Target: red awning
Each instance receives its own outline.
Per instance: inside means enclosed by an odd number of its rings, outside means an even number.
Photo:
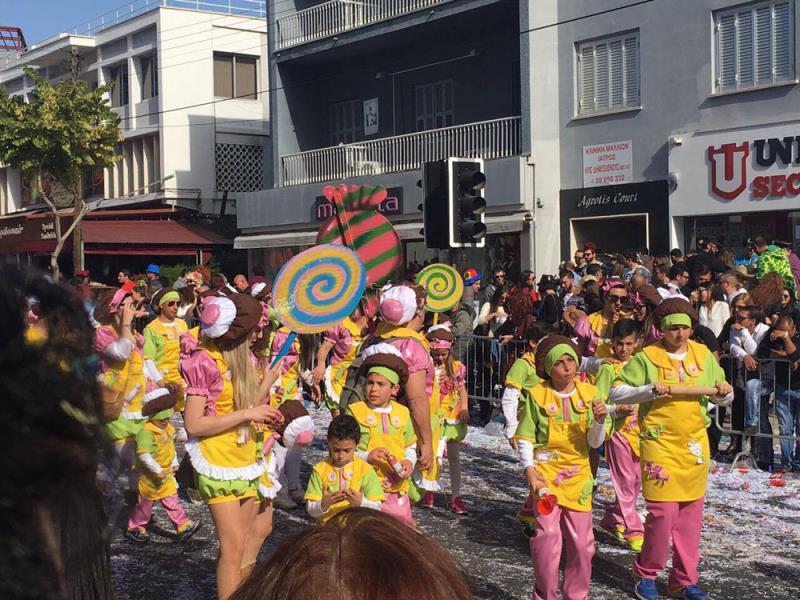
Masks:
[[[86,252],[90,252],[98,246],[116,245],[115,253],[135,253],[136,248],[126,248],[132,245],[144,247],[140,249],[159,247],[171,248],[173,253],[177,250],[176,246],[183,246],[193,250],[206,249],[212,246],[232,245],[232,242],[201,225],[182,221],[164,220],[149,221],[145,220],[85,220],[82,224],[82,236]]]

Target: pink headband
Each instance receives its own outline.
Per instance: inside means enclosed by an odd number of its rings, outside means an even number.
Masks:
[[[115,314],[118,310],[120,305],[124,299],[135,287],[135,283],[132,281],[128,281],[120,288],[115,292],[109,304],[109,308],[108,312],[111,314]]]
[[[448,340],[442,339],[432,339],[429,344],[431,349],[445,349],[449,350],[452,346],[452,342]]]

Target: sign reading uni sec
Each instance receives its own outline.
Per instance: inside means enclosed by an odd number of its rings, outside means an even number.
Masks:
[[[711,145],[707,146],[707,161],[709,165],[710,188],[713,194],[726,201],[734,200],[749,188],[753,198],[800,196],[800,135],[792,136],[762,138],[746,141],[724,143],[717,146]],[[775,167],[788,172],[774,172]],[[769,169],[769,173],[763,172]]]

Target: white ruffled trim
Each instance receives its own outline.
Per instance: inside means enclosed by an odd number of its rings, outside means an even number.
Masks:
[[[283,435],[283,441],[286,448],[290,449],[294,447],[297,435],[305,430],[314,433],[314,423],[310,415],[304,415],[291,422],[285,429]]]
[[[146,404],[155,399],[169,394],[171,392],[166,388],[157,388],[145,394],[143,399],[143,403]]]
[[[254,284],[251,288],[251,293],[250,291],[251,296],[255,297],[256,296],[263,291],[266,287],[266,283],[261,282]]]
[[[442,491],[442,487],[438,480],[434,481],[423,478],[421,474],[418,470],[414,470],[413,477],[414,481],[418,487],[426,491],[431,492],[438,492]]]
[[[263,497],[271,500],[275,498],[278,493],[282,488],[281,484],[277,481],[273,481],[272,487],[267,487],[261,482],[259,482],[258,487],[259,492],[261,495]]]
[[[440,330],[445,330],[449,332],[451,332],[451,324],[448,320],[448,322],[446,322],[431,326],[427,331],[428,333],[432,333],[433,331]]]
[[[377,354],[390,354],[398,357],[402,359],[403,357],[400,351],[392,345],[386,342],[382,342],[368,347],[361,352],[362,358],[365,359],[370,356]]]
[[[137,421],[144,420],[147,418],[142,415],[141,411],[137,412],[123,410],[120,414],[125,418],[132,421]]]
[[[200,447],[200,440],[195,437],[190,437],[185,444],[185,450],[189,455],[193,467],[198,473],[210,478],[225,481],[234,479],[251,481],[260,477],[266,471],[266,466],[260,462],[254,462],[253,464],[242,467],[222,467],[209,463],[202,454]]]
[[[333,387],[333,383],[331,378],[332,366],[328,366],[325,371],[324,380],[326,391],[331,401],[335,402],[337,405],[341,405],[340,399],[340,395],[336,393]]]
[[[438,443],[436,455],[441,467],[441,463],[445,453],[447,441],[443,438],[440,438]]]
[[[463,424],[459,419],[455,419],[443,418],[444,422],[449,425],[453,426],[457,426],[458,425]]]

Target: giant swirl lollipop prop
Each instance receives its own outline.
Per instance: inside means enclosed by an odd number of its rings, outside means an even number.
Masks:
[[[456,306],[463,296],[463,280],[460,274],[451,266],[444,264],[439,263],[429,265],[420,271],[416,279],[417,283],[425,289],[427,297],[425,307],[428,311],[435,313],[445,312]]]
[[[353,251],[341,245],[327,244],[312,247],[302,252],[283,265],[274,282],[272,300],[273,306],[281,323],[295,333],[318,333],[331,328],[350,315],[359,303],[366,286],[366,270],[359,256]]]

